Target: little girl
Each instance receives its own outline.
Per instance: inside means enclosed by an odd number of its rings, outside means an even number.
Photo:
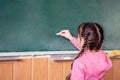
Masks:
[[[88,22],[86,23],[82,23],[78,28],[78,38],[73,37],[69,31],[70,30],[63,30],[59,32],[59,35],[68,39],[69,39],[72,44],[79,50],[80,50],[80,51],[74,60],[71,67],[71,74],[68,80],[104,80],[104,76],[107,71],[112,67],[112,63],[108,56],[107,57],[106,52],[104,52],[101,48],[104,38],[104,33],[102,27],[97,23]]]

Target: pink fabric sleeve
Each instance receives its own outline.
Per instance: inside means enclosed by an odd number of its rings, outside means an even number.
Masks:
[[[85,74],[83,65],[76,61],[73,63],[73,65],[71,73],[71,80],[85,80],[84,74],[85,76],[84,72]]]
[[[79,50],[81,50],[79,46],[78,45],[77,37],[76,39],[74,36],[70,42]]]

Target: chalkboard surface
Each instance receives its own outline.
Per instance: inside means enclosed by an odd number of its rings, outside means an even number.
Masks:
[[[63,51],[76,50],[76,48],[67,40],[58,36],[56,36],[56,33],[63,29],[69,29],[74,36],[78,35],[77,34],[77,26],[83,22],[89,22],[87,21],[93,22],[97,22],[103,26],[105,33],[105,39],[103,47],[103,49],[107,50],[108,49],[120,49],[120,4],[119,6],[120,0],[0,0],[0,52],[8,52],[35,51]]]

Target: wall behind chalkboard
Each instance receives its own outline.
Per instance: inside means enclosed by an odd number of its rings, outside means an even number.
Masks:
[[[74,36],[78,35],[77,34],[77,28],[80,23],[89,21],[92,22],[96,22],[100,23],[103,27],[105,31],[105,41],[103,47],[103,49],[120,49],[120,4],[119,6],[120,1],[118,0],[0,0],[0,52],[29,51],[61,51],[76,50],[76,48],[72,45],[71,45],[69,41],[56,35],[56,33],[63,29],[69,29]]]

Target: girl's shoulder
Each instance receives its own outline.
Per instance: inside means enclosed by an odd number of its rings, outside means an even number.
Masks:
[[[101,56],[107,56],[107,52],[103,50],[99,50],[96,55]]]
[[[78,58],[74,61],[76,62],[81,63],[83,62],[86,62],[90,60],[98,59],[99,58],[104,59],[107,55],[105,51],[104,50],[100,50],[96,52],[92,52],[88,51],[84,53]]]

